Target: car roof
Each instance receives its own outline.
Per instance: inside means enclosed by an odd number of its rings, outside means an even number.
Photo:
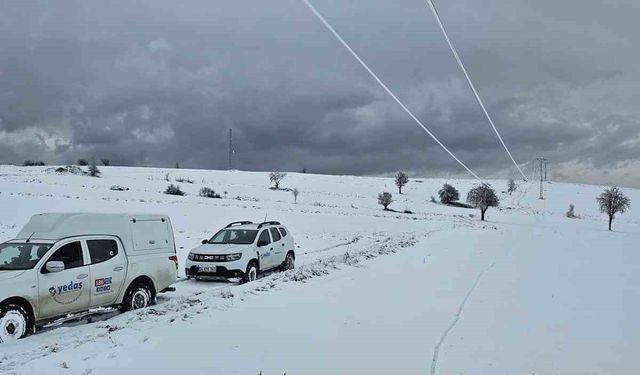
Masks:
[[[52,245],[56,243],[58,241],[54,240],[42,240],[38,239],[30,240],[29,242],[25,242],[27,241],[23,239],[14,239],[4,242],[4,244],[27,244],[44,245],[42,244],[48,245]]]
[[[224,229],[235,230],[247,230],[251,229],[252,230],[256,230],[258,225],[259,224],[246,224],[242,225],[236,225],[229,227],[224,228]]]
[[[258,223],[253,223],[249,224],[246,224],[229,226],[224,228],[225,229],[229,229],[238,230],[236,229],[245,230],[257,230],[259,229],[277,226],[284,227],[284,225],[280,224]]]

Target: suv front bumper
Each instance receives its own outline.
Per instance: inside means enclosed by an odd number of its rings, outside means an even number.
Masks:
[[[216,265],[216,272],[202,272],[197,265],[193,265],[190,267],[185,269],[185,273],[187,277],[211,277],[234,278],[244,278],[245,274],[245,270],[235,269],[229,269],[224,266]]]
[[[215,262],[205,261],[207,262],[189,260],[188,257],[185,263],[185,273],[187,277],[198,277],[205,276],[210,277],[233,278],[242,278],[245,274],[248,261],[245,253],[241,258],[235,261]],[[210,268],[215,267],[216,271],[214,272],[203,272],[200,268]]]

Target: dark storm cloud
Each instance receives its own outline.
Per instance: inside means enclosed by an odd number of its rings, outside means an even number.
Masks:
[[[170,166],[178,161],[183,167],[226,168],[228,128],[234,128],[237,168],[252,170],[309,170],[322,173],[380,174],[401,168],[424,174],[463,175],[461,168],[400,110],[298,0],[263,2],[251,0],[230,1],[132,1],[1,2],[0,7],[0,161],[19,163],[26,159],[43,159],[50,163],[67,163],[82,157],[108,157],[116,164]],[[556,175],[564,179],[640,186],[640,120],[638,78],[637,4],[630,1],[535,1],[461,1],[453,3],[438,2],[441,14],[500,131],[518,161],[525,164],[541,154],[552,160]],[[423,0],[369,0],[365,1],[315,0],[314,4],[410,108],[460,158],[483,175],[515,176],[515,171],[476,104]]]

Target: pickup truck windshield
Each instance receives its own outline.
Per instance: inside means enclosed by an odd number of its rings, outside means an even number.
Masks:
[[[228,229],[224,229],[215,234],[208,242],[210,244],[252,244],[256,237],[258,230]]]
[[[6,243],[4,244],[0,244],[0,271],[13,270],[25,270],[33,268],[37,263],[47,252],[53,245],[51,244],[23,243]]]

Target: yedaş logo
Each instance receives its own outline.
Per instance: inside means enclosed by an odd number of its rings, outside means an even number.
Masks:
[[[65,304],[69,303],[74,302],[79,298],[82,293],[83,283],[71,281],[67,284],[56,286],[55,285],[49,288],[49,292],[53,298],[56,302]],[[63,297],[69,293],[71,297]],[[72,292],[78,292],[74,293],[70,294]]]

